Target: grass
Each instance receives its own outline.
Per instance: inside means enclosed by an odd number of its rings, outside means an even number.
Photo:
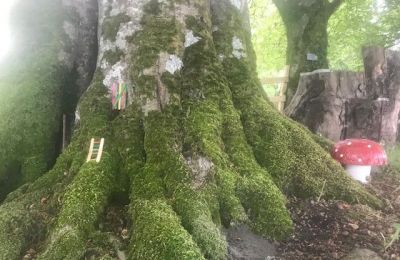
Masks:
[[[395,170],[400,172],[400,145],[396,145],[396,146],[387,150],[388,159],[389,165],[391,165]]]

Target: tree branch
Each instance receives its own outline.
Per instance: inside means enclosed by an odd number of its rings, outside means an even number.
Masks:
[[[328,13],[330,17],[340,6],[345,0],[334,0],[329,4],[328,9]]]

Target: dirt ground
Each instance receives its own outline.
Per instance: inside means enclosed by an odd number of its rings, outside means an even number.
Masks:
[[[243,260],[324,259],[344,259],[352,251],[357,248],[368,249],[376,253],[384,260],[391,259],[400,260],[400,241],[392,240],[393,236],[396,232],[395,225],[400,222],[400,174],[389,167],[380,172],[373,175],[371,183],[365,187],[383,201],[385,205],[381,210],[374,210],[364,205],[350,205],[341,201],[337,201],[290,199],[288,204],[295,226],[295,231],[291,237],[285,241],[277,242],[269,241],[251,232],[247,226],[243,225],[224,230],[228,243],[228,260]],[[130,224],[128,214],[128,201],[108,207],[99,221],[98,229],[102,239],[106,236],[109,244],[108,250],[100,252],[95,245],[95,237],[88,241],[88,250],[84,258],[86,260],[99,259],[100,255],[106,255],[112,259],[125,260],[128,249]],[[40,251],[41,244],[45,241],[37,238],[32,238],[33,241],[40,241],[40,243],[32,243],[31,247],[21,258],[25,260],[32,260],[36,258],[36,251]],[[368,257],[363,259],[368,260],[373,259]]]
[[[356,248],[368,249],[376,253],[384,259],[393,259],[400,260],[400,241],[392,240],[396,230],[394,225],[400,222],[400,174],[390,168],[386,168],[381,172],[374,173],[371,182],[367,187],[370,191],[378,196],[385,204],[384,208],[380,210],[374,210],[366,206],[358,205],[352,205],[339,201],[324,201],[291,199],[289,203],[290,210],[295,224],[295,232],[288,240],[280,243],[277,249],[278,253],[277,255],[278,259],[342,259]]]

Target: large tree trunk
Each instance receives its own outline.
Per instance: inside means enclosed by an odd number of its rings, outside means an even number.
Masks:
[[[68,115],[69,122],[73,120],[75,107],[81,93],[85,91],[93,75],[93,66],[96,62],[97,4],[96,0],[82,2],[75,0],[53,1],[40,0],[36,2],[30,1],[21,1],[16,5],[13,23],[14,29],[14,51],[7,60],[0,65],[0,102],[2,106],[0,113],[1,128],[0,133],[0,186],[0,202],[4,199],[5,195],[17,186],[29,181],[34,180],[51,167],[60,151],[61,138],[60,131],[62,114]]]
[[[225,239],[219,228],[245,222],[265,237],[277,239],[286,237],[292,231],[292,223],[285,205],[285,195],[307,197],[320,196],[379,206],[380,202],[347,176],[342,169],[314,140],[319,140],[303,127],[284,117],[266,100],[256,74],[254,54],[251,43],[246,1],[213,0],[209,1],[156,1],[99,0],[99,51],[95,76],[78,104],[79,122],[70,145],[59,157],[54,168],[36,180],[23,186],[10,194],[0,207],[0,259],[17,259],[28,247],[34,247],[39,253],[38,259],[81,259],[90,247],[97,257],[105,259],[113,256],[116,239],[97,227],[99,216],[115,194],[129,195],[130,240],[128,251],[129,259],[225,259],[227,251]],[[125,81],[129,87],[129,107],[120,113],[112,112],[109,90],[114,81]],[[84,162],[91,137],[105,137],[105,149],[100,163]],[[31,233],[39,234],[32,239]]]
[[[327,30],[329,18],[344,0],[327,1],[329,0],[294,0],[290,1],[284,0],[273,0],[281,15],[286,28],[287,38],[287,64],[291,66],[287,91],[287,100],[286,104],[288,105],[296,91],[299,80],[300,73],[305,72],[309,72],[320,69],[328,68],[327,52],[328,42],[328,35]]]

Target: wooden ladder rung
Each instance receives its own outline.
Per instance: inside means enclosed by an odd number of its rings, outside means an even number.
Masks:
[[[100,162],[103,150],[104,144],[104,138],[101,138],[100,141],[98,141],[93,138],[91,140],[88,156],[87,158],[87,162],[89,161],[96,160],[96,162]]]

